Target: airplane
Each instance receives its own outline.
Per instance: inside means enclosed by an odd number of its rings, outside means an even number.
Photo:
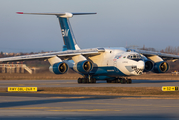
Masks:
[[[128,77],[132,76],[136,76],[141,75],[145,72],[151,71],[155,73],[164,73],[168,71],[170,65],[166,61],[168,60],[175,61],[179,59],[179,55],[174,55],[157,52],[146,51],[142,50],[138,50],[121,47],[109,48],[102,47],[86,49],[82,49],[78,46],[71,27],[70,23],[69,18],[71,18],[75,15],[86,15],[97,14],[95,13],[72,13],[68,12],[60,13],[31,13],[17,12],[17,14],[21,14],[44,15],[54,15],[58,18],[64,43],[62,51],[37,54],[19,56],[3,58],[0,58],[0,62],[10,62],[32,60],[48,60],[51,66],[49,68],[50,72],[57,74],[64,74],[70,69],[82,75],[82,78],[78,78],[77,83],[96,83],[97,80],[105,80],[109,83],[132,83],[132,80]]]

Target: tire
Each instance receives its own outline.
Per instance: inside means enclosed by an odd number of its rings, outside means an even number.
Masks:
[[[82,78],[78,78],[78,83],[82,83]]]
[[[126,80],[128,85],[129,83],[130,85],[130,80],[129,79]]]
[[[89,79],[88,78],[84,78],[84,80],[85,82],[83,83],[89,83]]]
[[[94,78],[91,78],[89,81],[89,83],[94,83]]]
[[[106,80],[107,83],[111,83],[111,81],[110,80]]]
[[[92,78],[92,83],[96,83],[96,79],[94,78]]]
[[[118,83],[121,83],[121,79],[118,79]]]
[[[116,81],[115,80],[111,80],[111,83],[116,83]]]
[[[93,78],[89,79],[88,78],[88,83],[93,83]]]
[[[82,78],[82,83],[85,83],[85,78]]]
[[[93,79],[93,83],[96,83],[96,79],[94,77]]]
[[[121,84],[125,84],[126,82],[126,81],[123,77],[121,80]]]
[[[132,82],[132,80],[130,79],[128,79],[130,85]]]
[[[127,84],[131,84],[132,82],[132,80],[131,79],[127,79]]]

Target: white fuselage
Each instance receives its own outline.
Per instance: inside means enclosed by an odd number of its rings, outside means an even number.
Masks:
[[[114,67],[114,69],[113,70],[109,69],[111,70],[106,69],[108,73],[113,72],[117,72],[121,73],[122,72],[124,75],[125,76],[128,76],[141,75],[144,69],[145,65],[144,61],[140,58],[139,57],[135,59],[129,58],[128,56],[136,55],[141,56],[138,53],[134,52],[126,52],[126,49],[124,48],[105,48],[105,52],[100,54],[100,55],[89,57],[90,60],[94,62],[93,63],[97,65],[97,67],[101,68],[108,67]],[[118,76],[123,76],[122,73],[121,75]]]

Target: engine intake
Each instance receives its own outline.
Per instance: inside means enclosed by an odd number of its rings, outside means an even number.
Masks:
[[[57,74],[62,74],[66,73],[68,69],[68,65],[67,64],[63,62],[58,62],[60,63],[56,63],[49,67],[50,72]]]
[[[168,71],[169,70],[169,66],[167,62],[165,62],[161,61],[163,62],[158,62],[154,64],[154,67],[153,72],[156,73],[164,73]]]
[[[144,72],[148,72],[152,70],[154,66],[153,62],[149,60],[145,60],[145,67]]]
[[[92,70],[93,66],[92,62],[87,60],[83,61],[81,61],[75,64],[73,68],[74,68],[75,71],[85,74],[86,73],[88,73]]]

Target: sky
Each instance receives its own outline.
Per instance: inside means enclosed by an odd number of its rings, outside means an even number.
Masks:
[[[97,15],[74,16],[70,21],[75,37],[80,48],[85,49],[85,48],[106,47],[123,47],[135,45],[136,46],[143,47],[144,44],[146,48],[147,47],[154,48],[157,50],[165,49],[167,46],[178,47],[179,45],[179,0],[0,0],[0,51],[7,52],[30,52],[53,51],[62,51],[63,41],[59,24],[58,20],[56,16],[26,15],[19,15],[15,13],[19,11],[28,12],[71,12],[97,12]]]

